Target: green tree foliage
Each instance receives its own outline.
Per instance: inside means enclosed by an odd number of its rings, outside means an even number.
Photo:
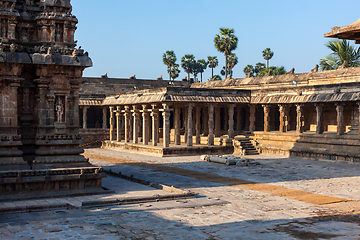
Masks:
[[[238,58],[235,53],[231,53],[228,58],[227,66],[230,71],[229,70],[230,76],[228,77],[232,78],[233,70],[231,69],[233,69],[236,64],[237,66],[238,60]]]
[[[177,59],[175,54],[174,51],[165,51],[167,52],[163,54],[163,62],[167,67],[167,71],[169,74],[169,80],[171,80],[172,79],[171,74],[173,68],[174,70],[174,66],[176,63]]]
[[[186,55],[182,57],[181,62],[181,66],[188,75],[188,81],[190,81],[190,74],[193,74],[194,70],[195,63],[196,63],[194,55],[190,54],[186,54]]]
[[[211,67],[212,71],[212,75],[211,80],[214,76],[213,71],[214,68],[218,66],[218,61],[217,56],[208,56],[208,65],[210,69]]]
[[[271,76],[278,75],[283,75],[287,73],[287,72],[283,66],[278,67],[272,66],[268,68],[263,68],[260,72],[255,75],[258,77],[262,77],[266,75],[269,71],[270,70],[271,70],[271,74],[270,74]]]
[[[211,81],[222,80],[222,79],[220,75],[214,75],[213,77],[208,79],[208,81]]]
[[[234,34],[234,29],[224,28],[220,28],[220,34],[217,34],[214,39],[215,47],[218,51],[224,53],[225,59],[225,66],[228,66],[228,57],[231,53],[231,52],[237,48],[238,40],[238,39]],[[225,78],[227,78],[227,70],[225,73]]]
[[[177,77],[179,77],[180,70],[179,69],[179,65],[175,63],[171,68],[172,69],[168,69],[168,73],[170,74],[170,78],[174,81]]]
[[[254,69],[253,65],[250,65],[250,64],[246,66],[243,70],[243,73],[244,71],[245,75],[249,75],[247,74],[252,73],[253,76],[255,72],[255,67]]]
[[[200,75],[201,73],[201,83],[202,81],[202,73],[204,72],[208,65],[208,62],[204,59],[199,59],[196,64],[197,64],[197,70],[198,68]]]
[[[265,67],[266,65],[263,63],[259,62],[257,63],[256,64],[254,69],[254,73],[257,74],[262,71]]]
[[[356,67],[360,66],[360,48],[353,47],[347,40],[335,40],[333,41],[329,41],[325,46],[330,49],[332,53],[324,58],[325,59],[320,59],[320,63],[319,64],[321,69],[323,70],[327,70],[336,69],[340,66],[346,61],[347,62],[346,67]]]
[[[263,57],[267,62],[267,68],[269,68],[269,60],[273,57],[274,53],[272,52],[270,48],[265,48],[267,49],[263,50],[262,55],[263,53]]]

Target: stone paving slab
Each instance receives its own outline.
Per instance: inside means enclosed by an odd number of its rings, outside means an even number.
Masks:
[[[126,205],[95,206],[91,208],[53,209],[43,212],[4,214],[0,216],[0,231],[4,239],[168,239],[290,239],[360,239],[360,215],[338,207],[330,207],[331,204],[319,205],[250,189],[234,187],[206,180],[200,180],[190,177],[140,167],[101,161],[96,161],[91,159],[92,163],[143,179],[198,193],[198,198],[181,199],[170,201],[141,203]],[[262,165],[255,167],[232,167],[200,161],[197,157],[180,157],[162,158],[107,150],[91,149],[94,153],[136,161],[165,165],[207,173],[216,174],[220,176],[267,184],[339,198],[345,197],[356,202],[359,187],[358,180],[360,165],[284,158],[277,156],[260,155],[258,160]],[[331,203],[334,204],[346,204],[349,202]],[[352,206],[343,205],[344,209]]]
[[[136,168],[147,169],[151,169],[162,173],[163,172],[193,178],[200,180],[223,184],[262,192],[292,199],[321,205],[344,202],[348,202],[348,204],[352,204],[350,213],[360,213],[359,203],[350,199],[346,199],[337,197],[329,196],[309,191],[297,190],[285,187],[274,185],[267,183],[261,183],[235,178],[220,176],[218,174],[192,170],[179,167],[169,166],[165,164],[160,164],[148,163],[143,160],[141,162],[134,160],[125,159],[113,157],[109,154],[105,152],[105,155],[89,154],[85,154],[85,156],[103,160],[105,161],[92,160],[93,164],[97,164],[102,166],[107,164],[103,161],[114,163],[110,169],[113,171],[121,171],[121,166],[125,164]],[[345,211],[346,208],[341,207],[341,211]],[[331,206],[336,207],[336,204]],[[134,173],[127,173],[132,175]]]

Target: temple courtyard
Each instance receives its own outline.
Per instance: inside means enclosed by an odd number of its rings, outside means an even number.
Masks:
[[[226,165],[201,160],[199,155],[162,157],[155,154],[136,153],[125,150],[116,150],[94,148],[86,149],[84,155],[95,166],[102,166],[109,175],[103,182],[103,187],[109,190],[107,194],[97,195],[50,198],[0,202],[0,231],[3,239],[360,239],[360,165],[356,163],[317,160],[266,154],[245,157],[253,159],[261,165],[253,166]]]

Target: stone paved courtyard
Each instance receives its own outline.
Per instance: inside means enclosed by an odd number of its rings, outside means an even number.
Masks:
[[[246,167],[221,165],[200,160],[200,156],[173,157],[158,157],[154,155],[137,154],[128,152],[99,149],[87,149],[85,155],[95,165],[103,166],[107,170],[111,170],[135,178],[163,184],[197,193],[196,198],[181,199],[155,202],[148,202],[125,205],[110,205],[87,208],[52,209],[40,212],[6,214],[0,215],[0,231],[3,239],[360,239],[360,184],[360,165],[347,163],[288,158],[276,155],[260,155],[255,158],[262,165]],[[136,191],[150,195],[161,194],[156,188],[152,191],[149,186],[140,185],[110,176],[104,183],[105,187],[116,188],[126,194],[136,195]],[[209,173],[228,178],[254,182],[273,188],[275,185],[278,192],[270,195],[265,188],[250,191],[249,187],[218,183],[215,179],[202,180],[202,174]],[[289,189],[308,193],[308,197],[298,200],[293,196],[280,197],[282,189]],[[332,197],[341,200],[330,203],[311,203],[312,196]],[[180,174],[181,168],[199,173],[191,178]],[[164,167],[174,167],[170,170],[179,169],[179,174],[170,173]],[[162,166],[164,171],[156,170],[156,166]]]

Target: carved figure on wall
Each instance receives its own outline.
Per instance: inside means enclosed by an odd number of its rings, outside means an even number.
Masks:
[[[63,122],[64,107],[63,106],[62,101],[59,96],[58,99],[57,103],[55,107],[57,118],[57,122],[61,123],[62,122]]]

